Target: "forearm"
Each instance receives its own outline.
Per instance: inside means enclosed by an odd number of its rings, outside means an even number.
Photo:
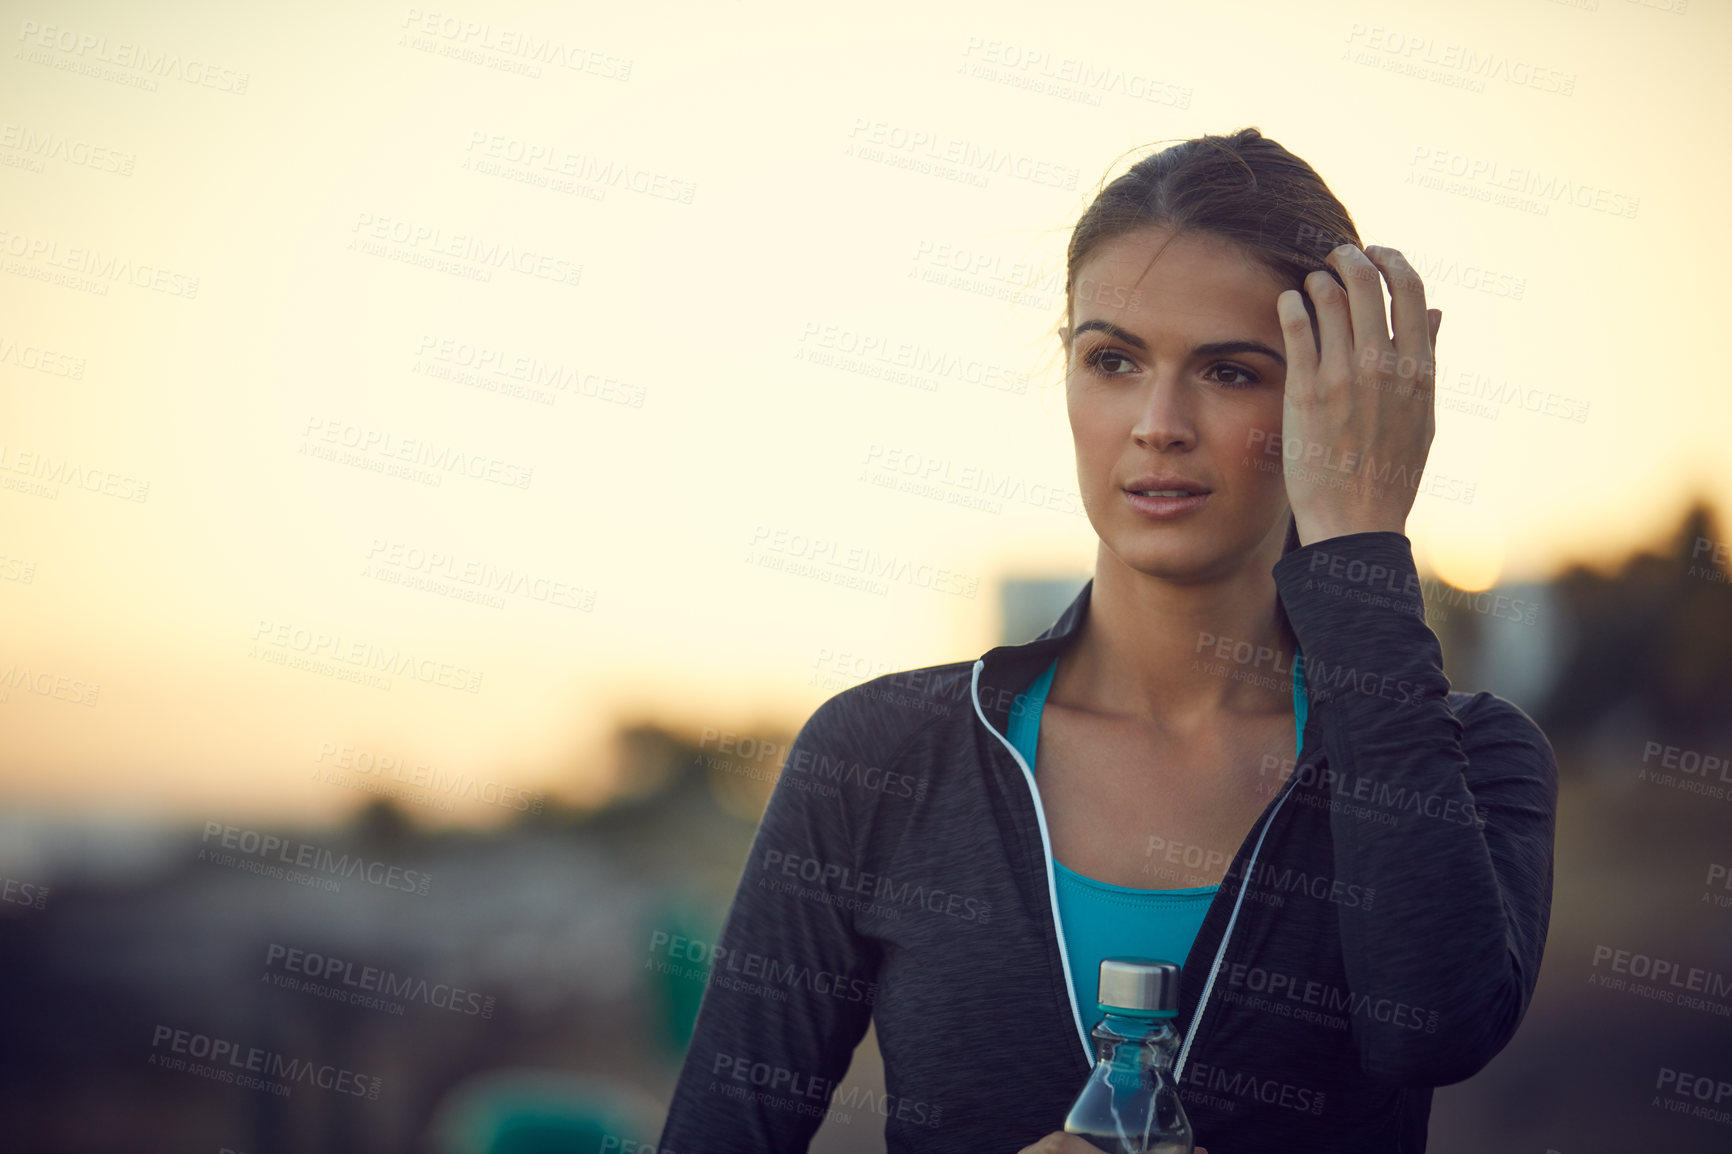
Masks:
[[[1470,735],[1450,707],[1438,640],[1423,620],[1423,604],[1407,538],[1391,532],[1334,537],[1288,555],[1276,569],[1285,605],[1304,655],[1306,685],[1323,739],[1337,877],[1375,891],[1375,904],[1340,909],[1342,949],[1352,997],[1365,1003],[1351,1016],[1366,1070],[1413,1084],[1440,1085],[1466,1078],[1489,1061],[1515,1031],[1533,989],[1549,906],[1555,771],[1549,746],[1519,711],[1486,709]]]

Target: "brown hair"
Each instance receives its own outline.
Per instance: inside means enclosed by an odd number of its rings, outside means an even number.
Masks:
[[[1350,214],[1310,164],[1250,126],[1227,135],[1206,135],[1174,144],[1135,163],[1128,171],[1105,185],[1079,219],[1072,234],[1067,256],[1065,338],[1074,319],[1074,294],[1078,270],[1100,245],[1134,230],[1162,226],[1175,234],[1210,233],[1232,241],[1286,286],[1300,291],[1315,328],[1315,310],[1302,284],[1311,271],[1324,270],[1341,282],[1323,259],[1343,242],[1363,246]],[[1299,546],[1295,524],[1291,519],[1284,554]]]
[[[1175,233],[1211,233],[1233,241],[1286,286],[1298,290],[1312,271],[1331,271],[1323,259],[1343,242],[1362,246],[1351,215],[1310,165],[1252,126],[1228,135],[1206,135],[1175,144],[1141,160],[1101,190],[1076,223],[1067,253],[1066,318],[1071,319],[1077,271],[1101,244],[1133,230],[1159,226]]]

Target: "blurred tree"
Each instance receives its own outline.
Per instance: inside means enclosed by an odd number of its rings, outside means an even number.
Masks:
[[[1727,545],[1711,508],[1700,499],[1689,507],[1679,528],[1659,552],[1637,551],[1613,575],[1602,575],[1579,563],[1568,568],[1556,581],[1567,623],[1560,675],[1534,718],[1553,739],[1584,736],[1606,717],[1625,718],[1684,742],[1725,734],[1732,725],[1732,591],[1724,558]]]
[[[363,844],[381,850],[401,848],[416,837],[416,829],[410,817],[394,802],[388,798],[378,797],[368,802],[355,812],[351,825],[352,834]]]

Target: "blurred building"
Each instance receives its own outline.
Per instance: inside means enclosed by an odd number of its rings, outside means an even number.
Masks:
[[[998,644],[1021,644],[1034,639],[1052,625],[1091,577],[1090,572],[1073,576],[1052,578],[1005,578],[1000,583],[1001,623]]]
[[[1550,583],[1527,582],[1502,585],[1474,594],[1451,590],[1428,600],[1428,617],[1437,633],[1454,644],[1445,665],[1454,690],[1471,693],[1489,690],[1531,713],[1548,697],[1558,678],[1562,656],[1564,606]],[[1443,620],[1434,620],[1440,612],[1448,616]]]

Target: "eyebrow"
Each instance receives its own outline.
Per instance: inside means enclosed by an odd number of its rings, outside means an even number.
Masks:
[[[1257,353],[1268,357],[1285,367],[1285,360],[1282,355],[1262,342],[1240,339],[1199,345],[1192,351],[1195,356],[1217,356],[1244,353]],[[1085,332],[1093,330],[1100,331],[1139,350],[1147,351],[1147,344],[1142,339],[1112,323],[1102,320],[1088,320],[1077,326],[1072,335],[1073,339]]]

